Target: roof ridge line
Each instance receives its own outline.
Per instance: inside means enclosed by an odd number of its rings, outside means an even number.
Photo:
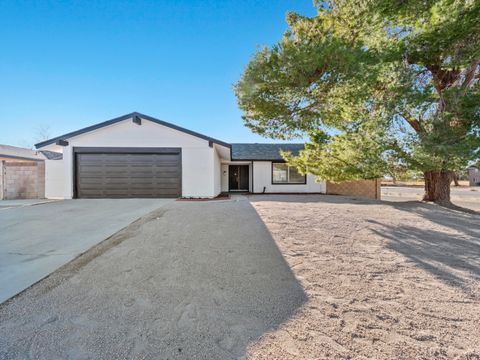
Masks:
[[[78,130],[61,135],[35,144],[35,148],[38,149],[47,145],[54,143],[59,140],[66,139],[80,135],[88,132],[93,131],[106,126],[112,125],[118,122],[126,120],[135,116],[137,116],[144,119],[173,129],[182,132],[189,134],[189,135],[204,139],[225,147],[231,148],[230,144],[222,141],[202,134],[179,126],[144,114],[137,112],[132,112],[103,122],[102,122],[82,128]]]

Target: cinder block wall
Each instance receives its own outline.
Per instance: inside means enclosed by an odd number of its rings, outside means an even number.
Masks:
[[[373,199],[381,199],[381,188],[380,190],[381,181],[378,179],[373,179],[371,180],[361,180],[335,183],[327,181],[326,189],[326,193],[329,194],[336,195],[355,196]]]
[[[43,161],[37,162],[33,161],[29,162],[2,161],[1,170],[2,172],[0,190],[1,194],[1,198],[6,200],[15,199],[45,198],[45,165]]]
[[[5,161],[1,160],[3,161],[0,161],[0,200],[3,200],[4,198],[4,165]]]

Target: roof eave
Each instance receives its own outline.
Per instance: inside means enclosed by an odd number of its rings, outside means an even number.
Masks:
[[[227,143],[187,129],[164,121],[153,117],[136,112],[134,112],[110,120],[83,128],[76,131],[65,134],[42,142],[35,144],[35,147],[38,149],[55,143],[59,140],[63,140],[96,130],[103,127],[115,124],[115,123],[126,120],[130,118],[139,117],[150,121],[173,129],[196,137],[201,138],[207,141],[211,141],[217,144],[231,149],[231,145]]]
[[[280,162],[284,162],[286,161],[282,158],[276,159],[244,159],[232,158],[232,161],[265,161]]]
[[[0,154],[0,157],[15,159],[19,160],[32,161],[43,161],[46,159],[39,158],[29,157],[13,155],[5,154]]]

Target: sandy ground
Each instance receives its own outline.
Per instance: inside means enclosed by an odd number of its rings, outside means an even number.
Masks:
[[[340,197],[255,197],[250,200],[270,231],[291,269],[307,294],[308,300],[301,310],[278,329],[266,335],[250,347],[249,356],[256,359],[480,359],[480,216],[456,212],[418,203],[386,203],[353,201]]]
[[[174,202],[146,216],[0,307],[0,359],[363,359],[480,359],[480,216],[457,212],[419,203],[388,203],[355,200],[337,196],[272,196],[236,197],[226,201],[204,202]]]
[[[292,273],[265,226],[246,198],[239,201],[175,202],[165,205],[89,251],[52,275],[0,307],[0,359],[224,359],[237,359],[244,356],[248,345],[267,331],[285,322],[306,300],[305,293]]]
[[[411,201],[419,201],[423,198],[424,192],[423,187],[403,186],[382,186],[381,191],[381,200],[399,202]],[[476,186],[477,187],[457,187],[451,186],[451,199],[452,203],[458,206],[480,212],[480,187]]]
[[[423,180],[415,181],[397,181],[395,185],[394,185],[392,181],[389,181],[385,179],[382,180],[382,185],[389,186],[403,186],[407,187],[412,186],[422,187],[424,186],[424,182]],[[469,181],[467,180],[459,180],[459,185],[463,187],[468,187],[469,185]]]
[[[69,262],[92,247],[131,224],[135,220],[168,203],[174,199],[74,199],[76,200],[44,201],[39,203],[31,200],[9,200],[5,201],[13,207],[1,209],[4,200],[0,202],[0,304],[17,294]]]

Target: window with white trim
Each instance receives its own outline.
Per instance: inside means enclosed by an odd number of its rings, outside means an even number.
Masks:
[[[272,184],[306,184],[306,176],[299,173],[297,169],[293,167],[288,166],[285,162],[272,162]]]

